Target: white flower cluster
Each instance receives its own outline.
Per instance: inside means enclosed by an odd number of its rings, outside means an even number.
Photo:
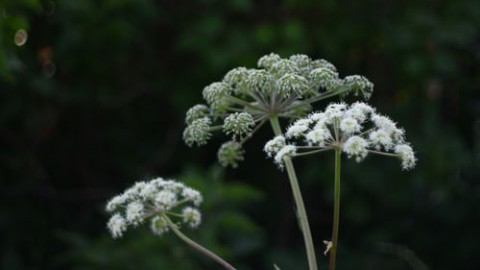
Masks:
[[[265,146],[264,150],[270,158],[275,155],[274,162],[283,167],[283,158],[286,156],[295,156],[299,150],[319,150],[340,149],[350,157],[354,157],[359,162],[363,160],[369,153],[381,154],[391,156],[398,156],[402,161],[402,168],[407,171],[415,166],[416,160],[413,150],[409,144],[404,140],[405,133],[403,129],[397,127],[396,123],[387,117],[376,113],[374,108],[362,102],[356,102],[349,106],[344,103],[334,103],[329,105],[324,112],[318,112],[310,114],[307,118],[300,119],[296,121],[289,127],[285,133],[285,137],[278,136],[269,141]],[[299,139],[307,145],[304,146],[295,146],[293,143],[287,144],[285,139]]]
[[[203,199],[200,192],[181,183],[173,180],[166,180],[162,178],[157,178],[146,182],[138,182],[123,193],[114,197],[107,203],[106,210],[113,214],[107,224],[107,226],[113,238],[117,238],[122,237],[128,226],[137,226],[150,218],[152,232],[158,235],[168,232],[169,228],[167,220],[171,214],[174,218],[180,215],[183,223],[193,228],[199,227],[201,220],[201,214],[198,209],[187,205],[189,203],[196,207],[200,205]],[[182,212],[178,214],[174,212],[178,207],[183,207]]]
[[[340,78],[335,66],[323,59],[313,59],[303,54],[296,54],[286,58],[281,58],[278,54],[272,53],[260,58],[257,63],[257,68],[238,67],[231,70],[225,75],[222,81],[212,83],[203,89],[203,95],[206,105],[196,105],[187,111],[185,122],[187,123],[183,136],[185,143],[189,146],[206,144],[211,137],[211,133],[216,130],[221,130],[242,146],[245,141],[272,115],[290,118],[297,118],[306,116],[311,110],[311,104],[320,100],[337,95],[360,94],[367,98],[371,95],[374,85],[363,76],[355,75]],[[225,165],[232,165],[238,163],[221,162]]]

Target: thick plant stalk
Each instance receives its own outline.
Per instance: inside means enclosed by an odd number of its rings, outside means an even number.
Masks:
[[[192,240],[185,235],[179,230],[177,225],[172,222],[167,216],[163,216],[167,221],[169,226],[176,235],[182,240],[191,246],[198,251],[209,257],[214,260],[221,265],[226,269],[231,270],[237,270],[227,262],[214,253]]]
[[[308,219],[303,200],[300,188],[298,182],[293,164],[290,158],[285,158],[285,165],[294,197],[295,202],[297,210],[297,217],[302,231],[307,254],[308,261],[310,270],[317,270],[318,268],[316,259],[314,246],[309,224]],[[277,117],[271,117],[270,122],[273,130],[276,136],[282,135],[281,128]]]
[[[332,239],[332,246],[330,252],[330,259],[329,270],[334,270],[336,261],[336,254],[338,239],[339,224],[340,208],[340,181],[341,159],[341,149],[335,149],[335,170],[334,193],[334,216],[333,220]]]

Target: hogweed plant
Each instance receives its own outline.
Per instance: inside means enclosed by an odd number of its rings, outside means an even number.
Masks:
[[[359,162],[363,161],[369,154],[374,154],[399,158],[403,169],[408,170],[415,166],[416,160],[411,146],[405,142],[405,131],[397,127],[396,123],[384,115],[377,114],[375,109],[362,102],[357,102],[349,106],[344,103],[335,103],[328,105],[325,111],[312,113],[308,117],[296,120],[286,131],[284,135],[280,135],[267,142],[264,149],[268,156],[274,158],[274,162],[281,168],[293,158],[331,151],[335,152],[334,206],[334,212],[331,241],[323,241],[327,246],[325,253],[330,252],[330,270],[335,270],[336,254],[338,239],[340,208],[340,180],[341,154],[343,153]]]
[[[311,113],[313,105],[320,101],[337,96],[344,97],[350,94],[368,99],[373,91],[373,84],[363,76],[353,75],[341,78],[334,65],[323,59],[314,60],[305,55],[299,54],[284,58],[272,53],[259,58],[256,68],[237,67],[231,70],[220,81],[212,83],[203,89],[204,104],[197,104],[187,111],[185,121],[187,126],[183,133],[183,139],[188,146],[201,146],[207,144],[214,132],[223,132],[230,140],[221,145],[217,154],[219,162],[224,166],[238,167],[244,159],[245,152],[242,146],[260,129],[269,122],[271,129],[276,137],[267,143],[264,150],[274,159],[278,166],[286,170],[292,191],[301,232],[302,232],[310,270],[318,270],[314,246],[307,215],[292,158],[299,156],[332,150],[336,152],[336,164],[334,216],[334,231],[331,242],[327,241],[327,246],[331,248],[331,265],[330,269],[334,269],[337,243],[340,190],[340,156],[342,152],[361,161],[369,153],[400,157],[404,168],[409,169],[416,163],[412,148],[403,141],[404,131],[397,128],[394,122],[384,116],[376,114],[374,109],[364,103],[359,102],[349,106],[343,103],[330,105],[324,113]],[[113,216],[108,225],[113,237],[120,237],[129,225],[136,226],[146,219],[151,219],[154,233],[161,234],[171,230],[183,240],[229,269],[234,269],[231,265],[185,236],[179,231],[180,225],[171,221],[173,217],[180,218],[180,224],[196,227],[200,221],[200,212],[194,208],[186,207],[179,213],[171,211],[189,202],[197,206],[200,202],[187,196],[182,192],[188,189],[180,184],[166,184],[165,180],[159,181],[154,180],[156,184],[141,182],[114,199],[107,206],[108,211],[122,210]],[[284,135],[280,123],[280,117],[293,122]],[[143,195],[144,184],[157,191],[149,195]],[[296,145],[292,140],[302,140],[306,145]],[[163,196],[169,196],[172,201],[167,207],[164,201],[170,199]],[[171,186],[180,185],[178,189]],[[371,121],[371,126],[365,125]]]

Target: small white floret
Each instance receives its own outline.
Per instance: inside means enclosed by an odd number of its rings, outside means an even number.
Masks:
[[[348,134],[352,134],[361,130],[361,126],[358,122],[358,121],[351,117],[349,117],[342,119],[342,121],[340,123],[340,130],[344,133]]]
[[[201,221],[201,214],[197,209],[190,207],[185,207],[182,212],[183,220],[183,222],[187,224],[192,228],[196,228],[200,225]]]
[[[127,205],[126,214],[126,220],[130,223],[136,225],[140,224],[139,223],[143,222],[144,214],[144,207],[142,203],[137,201],[133,202],[132,202]]]
[[[296,153],[296,147],[293,145],[286,145],[275,155],[274,159],[275,163],[280,167],[283,167],[283,164],[284,158],[289,157],[290,157]]]
[[[117,213],[112,216],[107,224],[107,226],[111,234],[114,239],[122,237],[127,228],[127,223],[125,219],[119,214]]]
[[[152,218],[150,227],[152,232],[155,234],[160,236],[163,235],[169,231],[168,221],[163,217],[158,216],[154,216],[156,217]]]
[[[159,209],[166,211],[172,208],[176,205],[177,201],[176,194],[171,191],[167,190],[162,190],[164,191],[159,192],[156,197],[155,199],[156,205]]]
[[[126,196],[122,194],[123,195],[118,195],[112,198],[107,204],[106,209],[108,212],[112,212],[116,210],[120,205],[125,203],[127,199],[127,197]]]
[[[343,151],[348,154],[348,158],[355,157],[357,162],[361,161],[367,156],[368,152],[367,148],[368,146],[368,142],[364,139],[359,136],[353,136],[348,139],[345,142],[343,146]]]
[[[186,199],[192,202],[197,206],[200,205],[203,200],[203,198],[200,192],[192,188],[186,187],[182,192],[182,196]]]
[[[285,146],[285,139],[282,135],[278,135],[280,136],[277,136],[267,142],[264,147],[264,151],[268,154],[266,155],[270,157],[275,154],[279,151],[279,150]]]
[[[306,134],[306,141],[311,145],[324,146],[326,141],[330,139],[331,139],[332,136],[330,132],[327,128],[323,127],[317,127],[319,128],[315,128]]]
[[[369,139],[373,146],[374,147],[378,150],[380,150],[383,146],[386,150],[390,150],[393,146],[393,141],[390,134],[386,131],[382,129],[378,129],[380,130],[372,131],[369,135]]]
[[[304,136],[306,131],[309,129],[309,126],[312,122],[312,120],[305,118],[306,119],[302,119],[298,120],[292,125],[288,128],[286,134],[284,135],[288,138],[297,138],[301,136]]]
[[[381,115],[377,114],[373,114],[371,118],[371,119],[377,127],[384,130],[388,132],[392,132],[393,130],[397,129],[395,122],[394,122],[389,118],[386,116]]]
[[[400,144],[402,145],[397,145],[395,148],[395,153],[399,155],[402,161],[402,167],[404,170],[408,170],[413,168],[416,164],[416,158],[414,154],[413,150],[409,145],[405,144]]]

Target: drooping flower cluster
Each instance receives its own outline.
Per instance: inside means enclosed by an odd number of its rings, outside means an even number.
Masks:
[[[390,156],[395,156],[401,159],[403,170],[409,170],[415,166],[416,160],[413,150],[409,144],[405,142],[405,131],[397,127],[396,123],[386,116],[376,113],[375,109],[362,102],[356,102],[349,106],[344,103],[332,103],[322,112],[311,113],[308,117],[297,120],[286,130],[285,137],[279,135],[266,143],[264,150],[270,158],[274,156],[275,163],[282,167],[285,157],[290,157],[329,150],[338,149],[347,154],[349,158],[355,158],[359,163],[370,153],[380,154]],[[299,145],[295,145],[295,140],[299,140]],[[289,138],[292,142],[286,143]]]
[[[158,178],[145,182],[138,182],[123,193],[114,197],[107,203],[106,210],[112,214],[107,226],[113,238],[117,238],[122,237],[128,226],[138,226],[150,218],[152,232],[157,235],[161,235],[169,231],[168,219],[173,218],[181,217],[180,222],[192,228],[198,227],[201,222],[201,214],[197,208],[201,203],[203,199],[200,192],[181,183],[173,180],[166,180],[162,178]],[[180,208],[182,213],[175,213]]]
[[[187,112],[185,121],[187,125],[183,134],[185,143],[189,146],[206,144],[211,137],[212,131],[223,130],[226,135],[230,136],[235,143],[235,151],[230,151],[228,155],[224,155],[226,148],[222,146],[218,155],[221,164],[226,165],[238,166],[238,162],[243,160],[243,151],[239,151],[245,141],[271,117],[277,117],[298,118],[307,115],[311,108],[312,103],[337,95],[346,95],[350,93],[369,98],[373,90],[373,84],[363,76],[355,75],[340,78],[335,66],[323,59],[314,60],[306,55],[300,54],[293,55],[288,58],[282,58],[276,54],[272,53],[261,57],[258,61],[256,70],[243,67],[234,68],[225,75],[222,81],[213,83],[205,87],[203,91],[203,97],[207,104],[199,104],[192,107]],[[232,146],[232,143],[228,142],[227,146]]]

